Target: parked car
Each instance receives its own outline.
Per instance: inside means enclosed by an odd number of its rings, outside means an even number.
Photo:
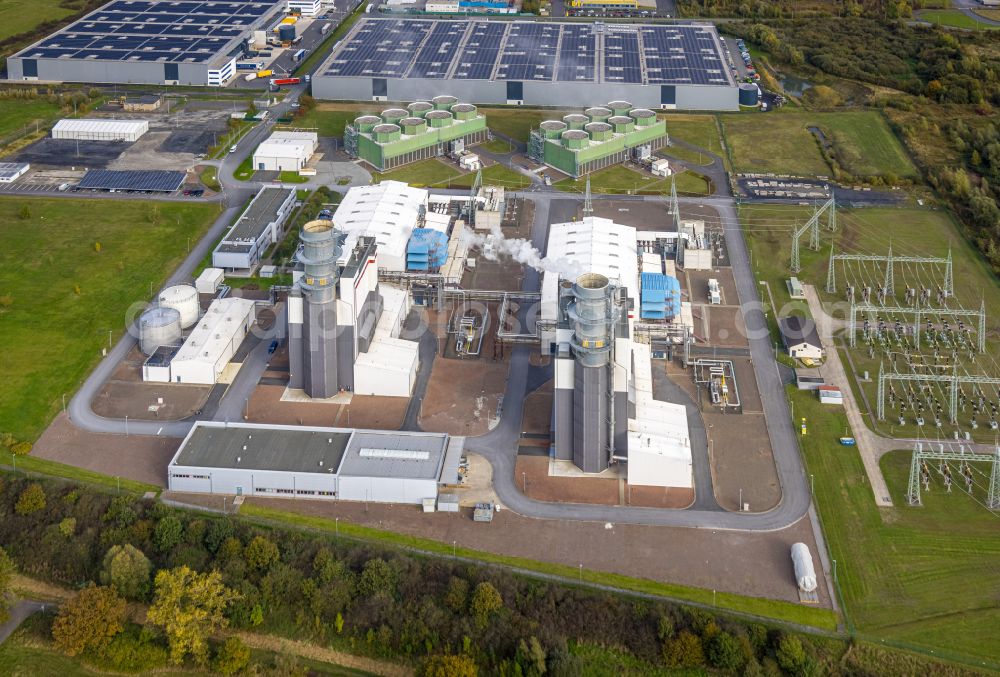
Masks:
[[[268,354],[270,355],[274,353],[277,349],[279,344],[278,340],[273,340],[269,346],[268,349]]]

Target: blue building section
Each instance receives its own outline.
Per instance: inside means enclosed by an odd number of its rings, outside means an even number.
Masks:
[[[668,319],[678,316],[681,310],[681,293],[679,281],[674,277],[658,273],[641,273],[640,317],[644,319]]]
[[[448,251],[448,234],[432,229],[418,228],[413,231],[407,247],[407,271],[430,271],[437,270],[446,263]]]

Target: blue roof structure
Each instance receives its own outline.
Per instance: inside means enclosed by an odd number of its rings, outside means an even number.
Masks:
[[[640,317],[644,319],[668,319],[678,316],[681,310],[681,293],[679,281],[674,277],[658,273],[641,273],[640,278]]]
[[[333,52],[321,75],[345,77],[401,78],[431,78],[461,80],[550,81],[693,85],[734,85],[714,26],[688,24],[650,25],[619,24],[603,25],[561,22],[463,20],[364,17]]]
[[[437,230],[424,228],[416,228],[412,232],[407,248],[407,271],[428,271],[437,270],[446,263],[448,252],[448,238],[447,234]]]
[[[99,190],[129,192],[173,192],[179,189],[186,177],[185,172],[160,170],[89,170],[75,188],[79,190]]]

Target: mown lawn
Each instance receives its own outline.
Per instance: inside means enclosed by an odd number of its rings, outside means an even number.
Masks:
[[[667,131],[671,139],[678,139],[700,147],[717,154],[721,152],[721,145],[714,115],[668,114],[660,116],[665,120]]]
[[[0,234],[4,243],[0,250],[0,343],[3,347],[4,376],[0,381],[0,431],[13,433],[17,438],[34,441],[62,405],[62,395],[73,393],[107,347],[109,329],[114,337],[123,334],[131,304],[149,299],[151,285],[155,291],[187,253],[187,240],[196,241],[218,214],[217,205],[190,203],[157,203],[95,199],[82,200],[0,197]]]
[[[820,404],[812,393],[789,388],[788,393],[794,403],[796,417],[806,417],[810,434],[800,438],[808,470],[813,479],[820,516],[833,559],[837,559],[837,577],[851,620],[863,637],[883,638],[931,651],[940,658],[975,658],[1000,668],[1000,634],[995,630],[1000,620],[1000,608],[993,593],[1000,588],[1000,569],[995,565],[1000,554],[1000,516],[990,512],[961,490],[946,495],[938,478],[924,497],[924,507],[908,507],[904,498],[909,469],[909,451],[896,451],[883,457],[881,465],[896,507],[878,509],[856,448],[840,446],[837,440],[848,426],[843,410]],[[975,497],[982,502],[984,489],[978,487]]]
[[[440,161],[436,157],[423,161],[411,164],[383,173],[373,173],[373,182],[377,183],[383,180],[392,180],[404,182],[416,187],[426,187],[441,184],[445,184],[450,180],[458,177],[463,174],[455,167]]]
[[[771,173],[804,176],[828,176],[833,172],[823,157],[818,142],[808,128],[814,126],[822,130],[833,144],[838,160],[848,172],[858,176],[894,174],[898,177],[911,177],[917,174],[900,144],[881,115],[874,111],[825,113],[785,110],[766,114],[726,114],[721,117],[733,159],[734,170],[739,173]]]
[[[496,132],[518,141],[527,142],[532,129],[537,128],[542,121],[550,119],[560,120],[565,113],[556,111],[518,108],[486,108],[480,107],[479,111],[486,116],[489,128]]]
[[[589,174],[592,193],[611,194],[669,194],[671,189],[671,178],[654,177],[636,171],[622,165],[616,165]],[[678,193],[697,195],[709,194],[709,185],[707,179],[702,175],[688,171],[675,175]],[[586,177],[576,180],[567,178],[553,184],[555,188],[568,192],[585,192]]]
[[[484,185],[492,185],[501,186],[510,190],[518,190],[523,189],[531,185],[531,179],[501,164],[495,164],[482,169],[482,180]],[[470,173],[449,181],[450,187],[471,187],[475,179],[475,173]]]
[[[0,99],[0,137],[16,132],[23,131],[26,125],[30,125],[30,131],[34,131],[34,124],[35,120],[44,121],[52,120],[59,116],[60,110],[58,105],[50,103],[43,98],[33,99],[23,99],[12,98],[8,99]],[[0,16],[4,12],[0,10]],[[4,6],[0,2],[0,7]]]
[[[977,30],[994,30],[1000,27],[982,22],[975,19],[958,10],[929,10],[918,13],[917,19],[944,26]],[[978,14],[986,10],[978,10]]]
[[[62,0],[33,0],[29,3],[13,0],[0,1],[0,40],[5,38],[32,30],[44,22],[62,20],[74,14],[74,10],[66,7]]]

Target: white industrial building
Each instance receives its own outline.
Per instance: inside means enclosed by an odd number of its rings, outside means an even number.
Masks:
[[[220,268],[209,267],[203,270],[199,275],[195,282],[195,287],[199,294],[215,294],[224,281],[224,271]]]
[[[314,17],[321,13],[322,9],[322,0],[286,0],[286,13],[291,14],[298,14],[304,17]]]
[[[239,298],[224,298],[215,300],[170,361],[170,381],[176,383],[214,385],[246,336],[255,320],[255,301]]]
[[[638,486],[693,487],[690,444],[685,407],[653,399],[650,346],[634,341],[640,298],[639,275],[640,245],[635,228],[590,215],[579,221],[551,225],[546,256],[550,266],[543,276],[540,315],[543,352],[554,355],[554,396],[553,419],[555,459],[572,460],[583,472],[600,473],[613,462],[628,463],[628,482]]]
[[[374,237],[378,247],[379,267],[396,273],[406,271],[407,245],[413,230],[427,211],[429,192],[397,181],[383,181],[379,184],[350,188],[333,216],[335,227],[348,235],[343,250],[345,257],[352,251],[359,236]]]
[[[317,132],[293,131],[274,131],[270,137],[258,146],[253,155],[253,166],[256,171],[298,172],[306,166],[309,160],[315,153],[318,146],[318,136]]]
[[[85,141],[114,141],[135,142],[149,130],[149,121],[145,120],[117,119],[62,119],[57,122],[52,131],[52,139],[67,139]]]
[[[367,351],[358,354],[354,363],[355,379],[354,393],[361,395],[372,395],[402,397],[409,397],[415,384],[419,362],[419,346],[417,342],[399,338],[406,317],[410,309],[410,296],[407,291],[381,284],[379,288],[383,305],[383,309]]]
[[[193,426],[168,466],[168,487],[170,491],[198,493],[417,504],[436,500],[440,488],[461,483],[458,470],[464,450],[464,438],[440,433],[425,433],[198,421]]]
[[[212,258],[212,267],[249,274],[257,267],[263,254],[269,246],[279,240],[283,225],[291,212],[295,202],[296,191],[288,188],[264,187],[258,193],[213,251]]]
[[[0,162],[0,183],[12,183],[26,173],[30,168],[30,164],[21,162]]]

